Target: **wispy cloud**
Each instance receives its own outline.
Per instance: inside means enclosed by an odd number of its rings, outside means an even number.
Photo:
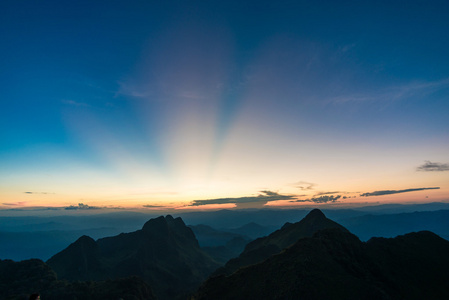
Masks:
[[[256,196],[241,197],[233,198],[222,198],[202,200],[194,200],[191,204],[191,206],[198,206],[212,204],[236,204],[257,203],[261,205],[264,205],[269,202],[273,201],[284,200],[288,200],[295,199],[297,196],[289,195],[284,195],[271,191],[265,190],[260,192],[260,194]]]
[[[18,207],[6,209],[1,210],[3,211],[7,211],[22,212],[31,212],[50,211],[58,211],[62,209],[59,207],[31,207],[25,206],[23,207]]]
[[[148,204],[146,205],[142,205],[142,207],[149,208],[165,208],[168,206],[158,205],[152,205]]]
[[[71,100],[67,100],[66,99],[62,100],[62,103],[69,105],[81,107],[90,107],[92,106],[86,103],[80,102],[79,102]]]
[[[118,91],[116,92],[115,97],[117,97],[121,95],[128,96],[135,98],[146,99],[148,98],[152,95],[154,95],[154,92],[149,89],[147,85],[141,85],[131,84],[127,82],[118,82],[118,83],[120,87]]]
[[[399,190],[385,190],[370,192],[360,194],[361,197],[378,196],[394,194],[410,192],[426,190],[440,189],[440,187],[430,187],[428,188],[414,188]]]
[[[24,192],[22,193],[29,194],[54,194],[56,193],[46,192],[36,192],[26,191],[28,192]]]
[[[429,161],[425,161],[425,163],[417,168],[417,171],[434,172],[449,171],[449,164],[445,163],[433,162]]]
[[[315,196],[319,196],[332,194],[345,193],[343,192],[337,191],[333,191],[331,192],[319,192],[315,194]]]
[[[356,43],[350,43],[352,44],[348,44],[340,47],[338,49],[341,53],[345,53],[349,51],[355,47],[356,47]]]
[[[20,202],[14,202],[2,203],[2,205],[9,206],[23,206],[28,202],[22,201]]]
[[[329,100],[330,103],[341,104],[351,102],[385,101],[400,100],[405,99],[416,96],[423,96],[431,94],[437,91],[442,89],[449,88],[449,78],[445,78],[437,81],[429,82],[412,82],[404,85],[389,87],[374,93],[368,93],[347,95],[343,95],[331,98]]]
[[[309,190],[313,190],[313,189],[315,185],[316,184],[304,181],[300,181],[293,184],[291,185],[304,191]]]

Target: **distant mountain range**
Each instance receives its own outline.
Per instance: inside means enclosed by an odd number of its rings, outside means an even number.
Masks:
[[[422,231],[424,230],[431,231],[448,240],[449,240],[449,210],[439,210],[437,211],[426,211],[405,213],[389,214],[370,214],[342,219],[338,222],[343,225],[362,240],[366,241],[372,237],[393,237],[415,231]]]
[[[159,216],[153,214],[122,211],[111,213],[98,213],[87,215],[78,214],[63,216],[30,217],[10,216],[0,216],[0,259],[22,260],[32,258],[47,260],[56,253],[64,249],[74,241],[83,235],[87,235],[95,239],[116,235],[125,232],[131,232],[140,229],[145,222]],[[447,239],[449,238],[449,203],[429,203],[428,204],[406,205],[390,204],[349,209],[322,209],[326,216],[344,226],[364,241],[372,237],[392,237],[414,231],[429,230]],[[191,226],[205,225],[222,232],[233,233],[253,239],[270,234],[287,222],[294,223],[306,216],[309,210],[303,209],[280,210],[270,209],[246,209],[244,210],[224,210],[205,212],[190,212],[177,214],[173,217],[182,217],[183,221]],[[225,243],[214,245],[210,244],[199,234],[197,238],[201,247],[220,247],[227,251]],[[239,255],[233,250],[221,258]]]
[[[263,226],[258,224],[254,222],[251,222],[237,228],[235,228],[221,229],[221,230],[239,234],[247,236],[252,239],[254,239],[265,236],[271,233],[277,229],[277,227],[268,225],[267,226]]]
[[[216,261],[221,264],[226,263],[230,259],[239,255],[246,245],[251,239],[245,235],[218,230],[206,225],[195,225],[193,226],[189,226],[192,230],[197,238],[202,249]]]
[[[206,225],[191,225],[189,226],[193,231],[202,249],[218,262],[224,264],[230,259],[238,256],[244,249],[247,244],[254,239],[268,234],[275,230],[272,227],[259,225],[253,222],[252,222],[237,228],[224,229],[218,230]]]

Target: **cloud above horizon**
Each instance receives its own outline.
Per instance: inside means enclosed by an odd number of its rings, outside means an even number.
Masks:
[[[315,196],[319,196],[332,194],[345,193],[345,192],[336,191],[332,191],[330,192],[319,192],[315,194]]]
[[[25,194],[54,194],[56,193],[44,192],[32,192],[28,191],[26,192],[22,192]]]
[[[294,183],[293,186],[300,189],[304,191],[310,190],[314,190],[313,189],[316,184],[304,181],[301,181]]]
[[[447,163],[441,163],[437,162],[425,161],[426,162],[422,165],[416,168],[417,171],[434,172],[449,171],[449,164]]]
[[[167,208],[170,206],[157,205],[145,204],[147,205],[142,205],[142,207],[147,208],[154,209],[158,209]]]
[[[367,93],[343,95],[332,97],[327,100],[329,103],[340,104],[344,104],[350,102],[354,103],[357,102],[366,102],[381,101],[404,100],[413,97],[429,95],[443,89],[447,89],[449,86],[449,78],[445,78],[435,81],[423,81],[419,82],[415,81],[402,85],[398,85],[387,87],[374,93]]]
[[[331,195],[322,195],[321,193],[321,196],[309,198],[309,199],[300,200],[290,201],[293,202],[305,202],[322,203],[333,203],[339,200],[342,196],[340,195],[335,195],[337,196]]]
[[[28,202],[22,201],[18,202],[14,202],[2,203],[2,205],[9,206],[23,206]]]
[[[385,190],[370,192],[360,194],[361,197],[378,196],[394,194],[410,192],[426,190],[440,189],[440,187],[430,187],[428,188],[415,188],[399,190]]]
[[[94,206],[90,206],[88,205],[83,203],[79,203],[78,206],[72,205],[69,206],[64,208],[66,210],[83,210],[98,209],[102,209],[99,207]]]
[[[71,100],[70,100],[64,99],[66,100],[62,100],[62,103],[75,106],[84,107],[90,107],[92,106],[86,103],[80,102],[79,102]]]
[[[197,206],[213,204],[236,204],[237,206],[245,204],[257,204],[257,206],[263,206],[269,202],[281,200],[288,200],[295,199],[296,196],[292,195],[283,195],[276,192],[271,191],[267,190],[262,190],[264,191],[260,191],[260,194],[256,196],[252,196],[232,198],[222,198],[202,200],[195,200],[189,205],[193,206]]]

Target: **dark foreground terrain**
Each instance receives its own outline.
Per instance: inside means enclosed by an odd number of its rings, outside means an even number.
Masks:
[[[220,275],[207,280],[192,299],[199,300],[214,299],[358,299],[449,299],[449,287],[446,282],[449,278],[449,242],[430,232],[412,233],[394,238],[374,238],[364,243],[350,233],[337,229],[328,229],[317,232],[312,238],[304,238],[279,254],[275,255],[260,263],[242,268],[229,276]]]
[[[76,281],[58,280],[55,272],[46,264],[40,260],[36,259],[32,259],[19,262],[15,262],[10,260],[0,260],[0,299],[17,300],[27,300],[31,293],[38,292],[41,294],[41,299],[51,300],[72,299],[97,299],[101,300],[112,299],[126,299],[135,300],[146,299],[150,300],[157,299],[148,284],[138,277],[133,277],[102,281]]]

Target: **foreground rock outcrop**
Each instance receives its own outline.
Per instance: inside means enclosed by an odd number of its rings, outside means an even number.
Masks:
[[[0,288],[1,292],[0,299],[17,300],[21,300],[28,299],[29,295],[36,292],[40,293],[42,299],[50,300],[71,299],[89,299],[106,300],[113,299],[152,300],[156,299],[150,287],[141,279],[137,277],[133,277],[102,281],[79,281],[71,282],[64,280],[59,280],[55,272],[46,264],[42,261],[37,259],[32,259],[19,262],[15,262],[11,260],[0,260]]]

